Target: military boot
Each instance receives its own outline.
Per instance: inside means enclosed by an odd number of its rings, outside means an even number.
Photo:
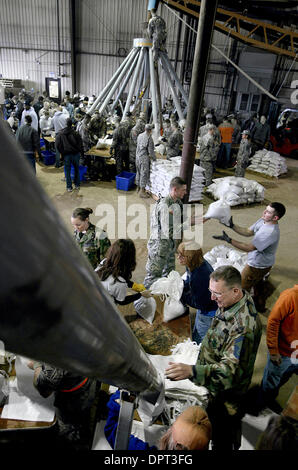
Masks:
[[[146,192],[144,188],[140,188],[139,193],[139,197],[144,198],[148,198],[150,197]]]

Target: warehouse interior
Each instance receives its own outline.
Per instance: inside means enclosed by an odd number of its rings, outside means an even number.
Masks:
[[[170,103],[183,128],[184,137],[179,154],[181,158],[180,175],[190,187],[199,152],[196,146],[199,131],[208,113],[212,112],[219,124],[232,113],[241,125],[254,115],[265,116],[273,136],[282,113],[288,110],[293,118],[298,117],[297,30],[298,1],[220,1],[213,2],[158,0],[29,0],[25,2],[16,0],[2,4],[0,42],[0,107],[5,120],[5,104],[9,94],[16,95],[25,91],[35,104],[40,95],[49,100],[51,92],[58,94],[51,99],[59,105],[68,92],[82,103],[91,115],[97,108],[111,124],[111,114],[116,108],[115,98],[121,88],[117,80],[127,57],[134,51],[136,38],[148,38],[147,31],[153,7],[166,23],[166,59],[170,64],[160,61],[157,88],[152,88],[151,52],[141,65],[138,77],[137,59],[123,77],[127,80],[119,102],[123,115],[133,108],[133,119],[142,110],[147,112],[147,121],[154,124],[153,135],[156,155],[161,149],[162,123],[170,114],[167,108]],[[90,449],[108,450],[100,423],[105,420],[107,393],[112,394],[113,387],[138,395],[153,407],[151,394],[160,393],[160,377],[150,361],[150,355],[170,355],[173,347],[191,338],[196,309],[190,306],[189,313],[168,324],[158,319],[150,325],[138,315],[131,304],[122,307],[112,302],[72,239],[74,228],[71,221],[75,208],[92,208],[91,223],[107,231],[111,244],[122,238],[133,238],[136,251],[136,264],[132,277],[133,282],[143,284],[146,273],[151,216],[158,196],[147,187],[147,197],[141,200],[136,185],[126,190],[118,188],[113,154],[107,179],[102,171],[94,178],[81,178],[79,190],[67,190],[64,166],[55,167],[55,156],[50,166],[37,157],[34,175],[6,126],[1,125],[2,158],[8,162],[4,175],[7,182],[2,187],[2,200],[8,202],[3,209],[4,218],[18,235],[3,234],[2,264],[9,272],[1,290],[1,303],[3,310],[3,342],[8,354],[0,364],[0,370],[6,370],[14,354],[73,372],[80,376],[97,378],[97,406]],[[230,210],[235,224],[248,228],[261,217],[264,210],[273,200],[285,205],[286,214],[279,223],[280,239],[274,264],[264,284],[265,309],[258,314],[262,324],[262,335],[255,361],[250,387],[261,384],[268,353],[266,338],[268,318],[281,293],[297,284],[297,229],[298,140],[293,139],[283,151],[272,138],[266,150],[279,153],[287,170],[278,176],[246,169],[245,178],[262,186],[264,191],[262,201],[231,205]],[[243,420],[239,450],[253,450],[270,417],[286,409],[294,390],[297,421],[297,369],[279,390],[276,401],[278,410],[267,409],[257,416],[247,413]],[[17,419],[0,417],[0,442],[9,446],[25,445],[31,438]],[[224,229],[231,237],[246,240],[211,218],[202,228],[201,246],[204,254],[223,242],[213,239]],[[126,451],[132,423],[132,410],[136,421],[136,410],[125,399],[115,449]],[[37,275],[42,279],[41,290],[30,298],[21,290],[20,304],[10,301],[11,286],[30,285]],[[208,187],[201,191],[199,200],[191,200],[188,190],[185,201],[194,211],[199,205],[204,214],[216,199]],[[234,177],[239,142],[232,149],[233,166],[214,169],[213,179]],[[42,445],[52,439],[49,425],[40,425],[36,419],[34,440]],[[182,276],[186,270],[176,257],[175,270]],[[136,95],[141,107],[129,107]],[[41,295],[45,306],[39,321]],[[1,407],[8,402],[3,389]],[[44,319],[47,314],[55,314],[52,321]],[[55,144],[45,148],[55,154]],[[14,253],[10,248],[19,237]],[[27,320],[21,318],[20,312],[28,315]],[[147,73],[151,81],[144,86]],[[158,159],[166,160],[165,155],[159,154]],[[135,223],[137,213],[142,221]]]

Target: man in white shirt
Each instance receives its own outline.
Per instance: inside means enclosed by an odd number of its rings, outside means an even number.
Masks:
[[[241,274],[242,280],[242,288],[249,292],[253,288],[254,292],[253,296],[256,308],[260,312],[265,312],[265,306],[262,285],[262,280],[270,271],[275,262],[275,256],[278,246],[280,235],[278,221],[282,218],[286,211],[285,206],[278,202],[271,202],[265,209],[261,218],[248,228],[241,227],[233,223],[232,216],[229,222],[229,227],[239,234],[248,237],[253,236],[251,243],[246,243],[240,242],[231,238],[223,231],[223,235],[219,236],[213,236],[213,238],[226,241],[238,249],[248,253],[247,262]]]
[[[26,115],[30,115],[32,119],[31,127],[35,129],[38,133],[38,118],[36,113],[29,100],[26,100],[24,104],[24,109],[22,113],[21,121],[20,126],[24,125],[25,123],[25,117]]]

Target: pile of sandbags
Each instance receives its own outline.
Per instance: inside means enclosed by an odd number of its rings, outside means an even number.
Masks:
[[[221,178],[213,179],[213,183],[207,187],[206,192],[211,193],[214,199],[224,199],[227,204],[231,206],[242,204],[248,204],[263,201],[265,188],[254,180],[249,180],[245,178],[232,176]]]
[[[217,245],[204,255],[204,258],[210,263],[214,270],[221,266],[226,265],[231,265],[236,268],[241,273],[247,261],[247,253],[244,253],[224,245]]]
[[[248,169],[271,176],[277,177],[282,174],[287,173],[287,167],[285,158],[278,153],[264,149],[256,152],[254,156],[252,157],[250,165],[249,164]]]
[[[155,162],[151,162],[150,171],[150,181],[146,188],[148,191],[157,196],[166,197],[169,193],[169,188],[171,179],[180,175],[181,157],[177,156],[170,159],[171,160],[157,159]],[[202,192],[205,185],[204,169],[194,164],[191,188],[190,190],[189,201],[200,201],[202,198]]]

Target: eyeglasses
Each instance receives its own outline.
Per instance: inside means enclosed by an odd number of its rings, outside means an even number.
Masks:
[[[208,289],[211,294],[212,295],[217,299],[221,297],[225,294],[230,290],[232,289],[228,289],[227,291],[221,293],[217,293],[213,291],[209,288]]]

